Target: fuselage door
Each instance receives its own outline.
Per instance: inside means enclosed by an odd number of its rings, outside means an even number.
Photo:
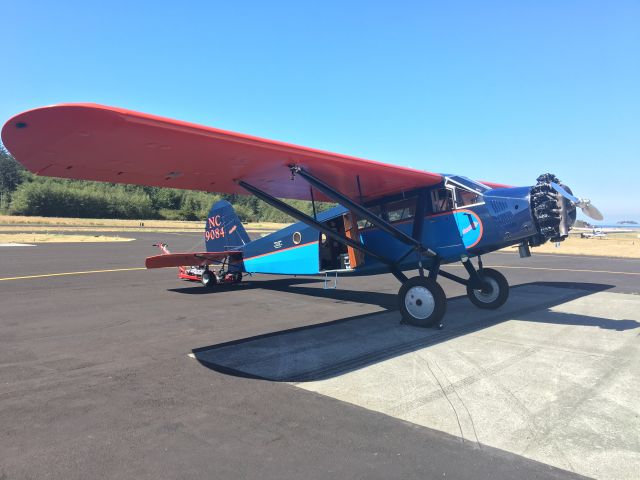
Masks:
[[[483,232],[482,220],[474,208],[485,203],[482,193],[457,183],[448,182],[448,188],[452,190],[455,207],[454,216],[461,239],[465,249],[472,248],[480,242]]]
[[[431,190],[431,198],[432,214],[425,218],[425,224],[423,234],[424,243],[437,253],[444,258],[450,258],[460,254],[464,249],[457,223],[454,216],[455,200],[454,188],[448,185],[438,189]]]
[[[320,272],[343,270],[347,270],[351,269],[348,247],[334,239],[319,232],[319,268]],[[334,217],[322,222],[326,226],[340,235],[344,236],[348,236],[346,229],[346,218],[347,214]]]
[[[360,234],[356,216],[350,211],[343,214],[343,218],[345,234],[346,237],[359,243],[360,241]],[[349,261],[349,268],[354,269],[364,263],[364,253],[360,250],[355,249],[348,245],[347,250]]]

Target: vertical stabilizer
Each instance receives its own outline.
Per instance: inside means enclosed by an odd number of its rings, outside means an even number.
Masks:
[[[228,250],[238,250],[251,241],[241,222],[230,203],[225,200],[220,200],[212,206],[207,218],[205,228],[205,243],[207,252],[220,252]]]

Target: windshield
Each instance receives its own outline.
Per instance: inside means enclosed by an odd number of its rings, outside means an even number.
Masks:
[[[490,188],[483,184],[465,177],[459,176],[453,176],[448,179],[449,180],[456,183],[468,188],[469,189],[481,193],[487,192]]]
[[[484,203],[483,194],[489,188],[481,184],[468,179],[464,177],[449,177],[446,182],[446,188],[454,192],[455,208],[461,208],[472,205]]]

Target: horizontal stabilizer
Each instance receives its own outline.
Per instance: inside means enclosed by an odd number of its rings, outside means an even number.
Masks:
[[[212,252],[190,253],[178,253],[159,255],[146,258],[145,265],[147,269],[186,266],[202,266],[221,262],[227,258],[241,255],[240,251],[227,251],[223,252]]]

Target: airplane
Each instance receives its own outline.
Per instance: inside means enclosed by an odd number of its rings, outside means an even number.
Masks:
[[[583,238],[607,239],[607,233],[602,231],[603,230],[596,230],[595,228],[590,232],[581,232],[580,236]]]
[[[518,245],[520,257],[528,257],[532,246],[564,240],[576,219],[576,207],[597,221],[603,216],[589,200],[578,198],[552,174],[539,175],[535,185],[516,187],[449,174],[439,174],[357,158],[113,107],[90,104],[63,104],[29,110],[8,120],[2,130],[2,142],[19,162],[36,175],[238,194],[251,194],[299,221],[267,236],[251,241],[232,206],[224,200],[213,205],[206,222],[204,252],[166,253],[145,259],[146,268],[192,266],[200,268],[199,279],[208,288],[224,283],[238,283],[246,273],[305,275],[368,275],[391,272],[399,282],[398,305],[404,323],[420,327],[443,326],[447,297],[437,281],[440,276],[466,286],[468,298],[478,308],[495,309],[507,302],[509,283],[498,270],[483,267],[482,255],[505,247]],[[310,200],[314,213],[309,216],[281,199]],[[461,261],[467,274],[466,278],[441,270],[442,265]],[[338,206],[322,212],[316,212],[316,201],[333,202]],[[409,279],[404,272],[416,270],[418,274]]]

